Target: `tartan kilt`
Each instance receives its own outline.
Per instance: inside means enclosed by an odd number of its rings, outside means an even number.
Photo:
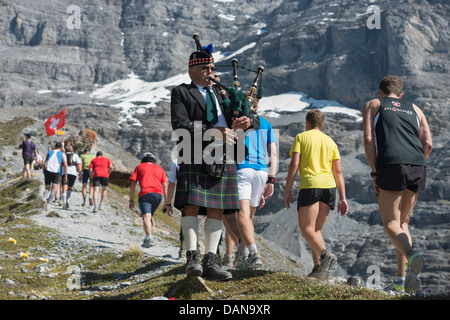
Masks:
[[[227,209],[239,210],[239,198],[236,166],[235,162],[226,164],[226,172],[224,176],[220,178],[215,178],[207,174],[206,167],[202,164],[180,164],[177,176],[177,182],[174,205],[177,209],[182,210],[183,206],[191,204],[206,208]]]

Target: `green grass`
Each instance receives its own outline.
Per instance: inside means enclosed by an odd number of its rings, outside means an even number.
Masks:
[[[35,123],[36,120],[31,118],[25,117],[17,117],[12,120],[7,122],[0,122],[0,147],[8,145],[18,146],[19,144],[20,138],[25,138],[20,135],[25,128]]]
[[[29,213],[30,211],[39,209],[40,201],[38,194],[39,194],[39,188],[40,182],[36,180],[31,180],[27,181],[19,181],[12,185],[6,187],[0,190],[0,218],[7,218],[13,214],[18,214]]]

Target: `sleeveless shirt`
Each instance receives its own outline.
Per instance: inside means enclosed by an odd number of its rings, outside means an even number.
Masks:
[[[379,98],[380,102],[380,107],[374,119],[377,148],[378,155],[377,158],[377,166],[381,166],[395,164],[403,164],[420,165],[425,166],[425,160],[422,145],[419,139],[419,120],[411,102],[403,101],[399,99],[387,97]]]

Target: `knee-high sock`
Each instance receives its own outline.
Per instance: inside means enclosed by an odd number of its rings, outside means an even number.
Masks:
[[[184,240],[185,250],[188,251],[197,250],[198,228],[199,224],[198,223],[198,219],[197,217],[187,216],[183,216],[185,217],[181,217],[181,226]]]
[[[217,250],[217,249],[222,233],[222,228],[223,224],[222,220],[219,220],[210,218],[206,218],[204,228],[206,240],[205,249],[205,253],[211,252],[216,254]]]

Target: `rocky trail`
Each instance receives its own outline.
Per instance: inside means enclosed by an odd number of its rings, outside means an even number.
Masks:
[[[168,234],[164,230],[156,228],[154,236],[156,240],[156,245],[150,248],[142,248],[141,245],[144,234],[142,227],[142,221],[140,217],[137,213],[121,208],[128,203],[128,198],[121,197],[110,189],[107,199],[102,206],[103,209],[93,214],[93,206],[80,206],[83,202],[81,187],[81,183],[77,182],[75,186],[75,190],[71,196],[69,209],[64,209],[55,202],[47,205],[47,210],[42,210],[42,214],[34,215],[32,218],[37,224],[55,229],[59,231],[62,237],[78,242],[84,242],[89,246],[101,248],[108,248],[113,250],[122,251],[135,247],[139,247],[147,254],[176,263],[178,263],[178,252],[179,248],[169,241],[162,238],[158,235]],[[42,184],[41,188],[42,194],[45,188]],[[43,180],[43,173],[37,174],[42,176]]]

